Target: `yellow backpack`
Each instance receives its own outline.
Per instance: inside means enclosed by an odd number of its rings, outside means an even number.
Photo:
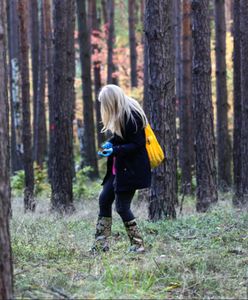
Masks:
[[[158,142],[156,137],[150,125],[148,124],[145,128],[146,144],[146,148],[150,162],[151,168],[154,168],[160,165],[163,161],[165,157],[164,153],[159,143]]]

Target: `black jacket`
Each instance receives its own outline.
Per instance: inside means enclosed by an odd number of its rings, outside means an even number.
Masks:
[[[112,173],[113,156],[117,157],[116,158],[116,174],[114,182],[114,188],[115,192],[123,191],[127,191],[135,189],[140,189],[150,187],[151,183],[151,169],[149,160],[146,148],[145,131],[143,127],[142,121],[138,113],[133,112],[133,115],[137,123],[137,128],[131,118],[128,121],[126,116],[125,121],[125,130],[122,132],[124,139],[114,133],[113,137],[109,141],[113,143],[113,154],[108,157],[107,164],[107,172],[103,180],[102,184],[103,186],[107,179]]]

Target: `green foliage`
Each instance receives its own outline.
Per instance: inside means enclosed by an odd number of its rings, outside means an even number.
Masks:
[[[165,220],[155,223],[149,222],[143,219],[138,222],[144,237],[147,251],[144,255],[127,254],[129,242],[123,225],[119,218],[114,213],[113,234],[110,253],[91,256],[88,251],[93,241],[97,210],[96,205],[90,201],[85,203],[83,209],[79,207],[76,214],[63,218],[59,216],[44,213],[35,215],[29,214],[23,214],[16,209],[15,200],[13,204],[13,217],[11,223],[11,231],[13,252],[15,268],[15,298],[61,299],[65,298],[100,299],[190,299],[194,298],[201,299],[241,299],[246,298],[248,262],[247,256],[248,242],[247,236],[248,228],[248,212],[234,210],[231,206],[231,200],[222,202],[206,214],[194,214],[174,220]],[[87,214],[82,216],[86,209]]]
[[[48,182],[47,175],[47,169],[45,168],[41,168],[36,165],[34,167],[34,181],[35,185],[34,192],[35,196],[39,196],[44,194],[48,194],[50,191],[50,186]],[[11,177],[11,184],[12,194],[16,196],[21,196],[23,193],[25,185],[25,174],[23,170],[21,170],[14,173],[16,174]]]
[[[19,170],[21,171],[17,171],[11,178],[11,188],[14,195],[19,196],[23,193],[24,187],[25,178],[25,174],[23,170]]]
[[[99,181],[91,181],[89,178],[89,172],[91,171],[91,167],[88,166],[81,169],[77,171],[75,181],[73,185],[73,192],[75,200],[79,200],[83,197],[87,199],[91,199],[97,196],[97,195],[99,191]]]

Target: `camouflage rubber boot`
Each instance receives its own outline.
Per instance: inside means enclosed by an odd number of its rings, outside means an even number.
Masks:
[[[96,227],[95,240],[95,241],[91,249],[92,252],[102,251],[104,252],[109,251],[109,238],[111,235],[112,217],[100,217],[99,215]]]
[[[129,248],[129,252],[132,252],[141,253],[145,252],[143,239],[140,233],[136,222],[135,219],[124,223],[127,233],[131,243],[131,247]]]

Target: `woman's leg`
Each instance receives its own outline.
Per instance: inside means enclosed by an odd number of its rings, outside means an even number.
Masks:
[[[118,192],[116,194],[116,210],[118,214],[119,214],[123,221],[123,222],[127,222],[132,220],[135,218],[131,210],[131,204],[134,194],[135,194],[135,190],[130,190],[132,191],[128,191]]]
[[[114,201],[115,197],[115,195],[113,185],[114,176],[112,174],[105,183],[99,197],[99,216],[102,217],[112,217],[112,205]]]
[[[115,196],[113,188],[113,184],[114,176],[110,176],[103,186],[103,189],[99,197],[99,214],[96,226],[95,241],[91,249],[93,253],[97,252],[98,250],[107,251],[109,250],[109,243],[108,239],[111,235],[112,217],[112,204],[114,200]]]
[[[131,204],[133,197],[135,193],[135,190],[131,190],[133,191],[121,192],[116,193],[116,209],[118,213],[121,217],[123,221],[128,235],[131,243],[131,247],[130,247],[129,251],[133,252],[142,253],[145,251],[144,247],[144,243],[133,214],[131,210]]]

